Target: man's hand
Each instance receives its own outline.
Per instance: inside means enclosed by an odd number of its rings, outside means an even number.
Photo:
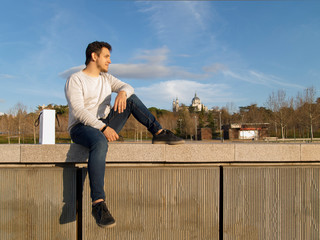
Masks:
[[[109,127],[107,127],[104,131],[103,133],[108,141],[110,142],[115,141],[118,139],[119,139],[119,135],[117,134],[115,130]]]
[[[114,106],[114,110],[115,112],[118,111],[120,113],[122,113],[126,108],[127,95],[125,91],[120,91],[117,96],[115,100]]]

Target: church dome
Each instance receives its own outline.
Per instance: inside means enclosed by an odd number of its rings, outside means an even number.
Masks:
[[[197,96],[195,92],[195,95],[193,99],[192,98],[192,103],[195,104],[201,103],[200,102],[200,100]]]

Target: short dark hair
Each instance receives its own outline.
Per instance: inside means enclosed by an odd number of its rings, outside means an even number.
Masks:
[[[106,42],[98,41],[96,41],[89,44],[88,45],[86,49],[86,58],[85,65],[88,65],[90,62],[92,58],[92,53],[96,53],[99,56],[103,47],[107,48],[111,53],[112,49],[112,48],[110,44]]]

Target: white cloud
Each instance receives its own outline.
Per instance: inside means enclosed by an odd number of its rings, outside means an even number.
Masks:
[[[142,63],[138,63],[116,64],[110,64],[110,73],[120,78],[145,79],[173,78],[196,79],[203,78],[206,76],[203,74],[197,74],[189,72],[178,66],[167,66],[166,64],[170,50],[166,46],[157,49],[147,50],[142,50],[138,55],[133,58],[134,61],[140,60],[144,61]]]
[[[177,66],[170,66],[166,65],[166,64],[170,50],[166,47],[156,49],[148,50],[141,50],[138,55],[133,57],[131,61],[139,62],[137,63],[126,63],[110,64],[109,69],[109,73],[121,79],[161,79],[172,78],[195,79],[202,79],[208,75],[199,73],[201,74],[192,73],[187,71],[181,67]],[[59,77],[64,79],[68,78],[71,74],[81,70],[81,69],[85,68],[85,64],[68,69],[61,73],[59,73]]]
[[[228,86],[224,84],[202,83],[194,81],[182,80],[173,80],[169,81],[165,81],[153,84],[149,86],[136,88],[135,91],[136,93],[143,101],[148,107],[154,106],[160,108],[171,109],[171,105],[172,101],[178,97],[180,103],[183,103],[187,105],[190,105],[195,93],[197,93],[197,95],[201,100],[201,102],[207,106],[211,107],[219,103],[228,102],[232,96]]]
[[[197,79],[201,79],[206,76],[203,74],[196,74],[186,71],[182,68],[177,66],[167,66],[159,64],[150,63],[126,64],[114,64],[110,65],[110,73],[121,79],[121,78],[140,79],[153,79],[176,78]]]

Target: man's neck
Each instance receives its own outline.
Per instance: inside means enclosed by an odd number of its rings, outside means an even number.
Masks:
[[[99,77],[100,73],[100,70],[95,67],[90,66],[90,65],[91,64],[87,65],[85,69],[81,70],[84,71],[82,72],[91,77]]]

